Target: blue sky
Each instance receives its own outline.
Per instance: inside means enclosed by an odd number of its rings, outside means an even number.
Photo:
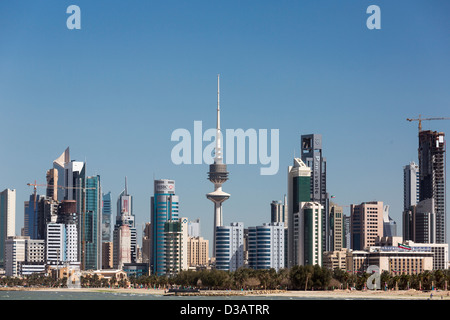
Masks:
[[[247,227],[270,221],[270,201],[282,199],[287,187],[287,169],[295,152],[299,156],[301,134],[319,133],[323,135],[324,154],[328,164],[328,191],[340,205],[378,200],[390,205],[390,212],[401,234],[401,212],[403,205],[403,184],[402,167],[417,158],[417,124],[405,121],[410,117],[449,117],[450,31],[450,3],[442,1],[250,1],[92,1],[72,0],[20,1],[4,0],[0,4],[0,187],[17,189],[17,233],[23,225],[23,203],[33,190],[25,184],[35,181],[45,184],[45,172],[66,147],[70,146],[72,159],[87,161],[87,174],[101,176],[103,191],[111,191],[114,200],[123,189],[124,177],[128,177],[129,191],[134,197],[134,212],[140,225],[150,220],[150,198],[153,192],[153,177],[175,179],[177,193],[180,197],[182,215],[192,219],[200,218],[202,235],[212,240],[213,204],[204,196],[214,188],[207,178],[208,165],[173,165],[170,155],[175,143],[169,138],[176,128],[185,128],[192,132],[194,121],[202,120],[204,129],[215,127],[216,77],[221,74],[222,129],[280,129],[280,170],[275,176],[259,175],[260,165],[229,165],[230,179],[222,188],[232,196],[224,205],[224,224],[241,220]],[[66,28],[67,6],[75,4],[81,8],[81,30],[70,30]],[[381,30],[368,30],[366,8],[373,3],[381,8]],[[450,121],[423,121],[424,129],[450,132]]]

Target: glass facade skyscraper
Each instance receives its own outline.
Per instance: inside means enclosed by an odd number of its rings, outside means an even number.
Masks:
[[[166,274],[166,256],[165,233],[165,223],[179,218],[179,197],[175,193],[175,181],[166,179],[154,180],[154,196],[151,197],[151,233],[152,243],[150,255],[150,266],[152,274],[159,275],[157,276]]]
[[[301,136],[301,158],[306,165],[311,168],[311,201],[318,202],[323,206],[322,229],[322,252],[329,250],[331,241],[331,234],[329,226],[329,218],[328,214],[329,210],[329,197],[327,191],[327,163],[322,151],[322,134],[309,134]]]
[[[82,269],[87,270],[92,269],[96,270],[101,268],[101,197],[100,176],[90,176],[84,179],[85,189],[83,190],[85,194],[84,205],[84,210],[82,210],[80,231],[81,235],[81,255]]]
[[[288,193],[287,197],[288,215],[288,250],[287,254],[288,258],[288,267],[291,267],[297,264],[295,249],[294,216],[300,212],[300,208],[299,206],[301,202],[308,202],[311,198],[310,194],[311,178],[311,169],[299,158],[294,158],[293,166],[289,166],[288,171]]]
[[[112,214],[111,199],[111,192],[109,192],[105,194],[102,194],[102,242],[111,242],[111,218]]]

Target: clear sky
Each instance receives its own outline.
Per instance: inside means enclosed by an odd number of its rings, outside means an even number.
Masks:
[[[280,169],[276,175],[260,176],[260,165],[229,165],[230,179],[222,188],[232,196],[223,207],[224,224],[240,220],[248,227],[270,222],[270,201],[282,199],[287,190],[287,168],[300,153],[300,135],[313,133],[322,134],[324,152],[328,165],[328,191],[340,205],[376,200],[386,202],[401,234],[401,213],[403,205],[403,166],[417,159],[417,122],[406,122],[407,117],[450,117],[450,18],[450,1],[351,1],[250,0],[238,1],[106,1],[62,0],[24,1],[2,0],[0,5],[0,189],[13,188],[17,190],[17,234],[23,225],[23,203],[33,191],[28,182],[45,183],[45,174],[55,160],[69,145],[72,159],[87,162],[87,174],[101,176],[103,191],[112,191],[114,206],[127,175],[129,191],[134,197],[134,211],[139,226],[150,220],[150,198],[153,193],[153,178],[175,179],[181,206],[179,214],[193,220],[200,217],[202,235],[212,241],[213,205],[204,194],[213,191],[213,184],[207,180],[208,165],[176,165],[171,162],[172,132],[182,127],[193,133],[194,120],[203,121],[203,129],[215,127],[216,77],[221,74],[222,129],[280,129]],[[68,30],[66,8],[73,3],[81,8],[81,30]],[[373,3],[381,8],[381,30],[368,30],[366,8]],[[423,128],[450,133],[450,121],[423,121]]]

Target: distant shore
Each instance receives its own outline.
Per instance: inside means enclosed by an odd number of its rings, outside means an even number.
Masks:
[[[213,298],[224,296],[257,296],[262,299],[269,296],[275,296],[288,299],[293,297],[323,299],[368,299],[409,300],[425,300],[429,299],[436,300],[450,300],[450,291],[439,290],[429,291],[419,291],[412,289],[410,290],[387,290],[389,291],[379,290],[375,291],[371,290],[339,290],[317,291],[265,290],[200,290],[200,292],[195,294],[178,294],[181,296],[185,295],[187,300],[191,296],[205,296]],[[168,294],[167,290],[161,289],[129,288],[109,289],[111,288],[82,288],[78,289],[60,288],[34,288],[12,287],[1,287],[0,291],[42,291],[65,292],[107,292],[129,294],[146,294],[159,295],[163,296]]]

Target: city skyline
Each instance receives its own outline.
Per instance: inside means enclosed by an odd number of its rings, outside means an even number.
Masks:
[[[176,144],[169,139],[174,129],[185,128],[192,132],[194,120],[202,120],[205,128],[215,128],[213,112],[216,103],[215,76],[221,74],[221,105],[224,128],[280,129],[280,166],[277,175],[261,176],[258,165],[228,164],[229,178],[225,189],[234,196],[224,203],[224,225],[242,221],[246,227],[270,222],[270,203],[282,199],[286,193],[287,168],[300,153],[301,135],[322,134],[324,155],[327,159],[327,190],[336,204],[344,206],[378,200],[390,206],[390,214],[401,231],[403,204],[403,167],[413,161],[417,163],[418,137],[417,122],[409,123],[406,118],[448,116],[450,96],[447,77],[450,72],[448,31],[450,23],[445,15],[450,5],[436,1],[395,3],[376,1],[382,12],[382,30],[368,30],[365,24],[367,4],[344,2],[295,3],[263,1],[256,6],[243,2],[211,3],[207,2],[154,4],[140,3],[133,7],[120,3],[76,1],[82,11],[82,30],[68,30],[65,25],[67,3],[49,1],[44,3],[4,1],[0,6],[0,70],[0,107],[4,121],[0,127],[0,132],[4,138],[0,143],[1,189],[16,189],[16,235],[23,226],[23,204],[34,191],[26,183],[45,183],[47,170],[66,148],[70,147],[72,159],[86,162],[86,175],[101,177],[102,192],[111,194],[113,201],[120,195],[126,175],[133,200],[139,244],[143,225],[150,220],[153,179],[172,179],[176,181],[181,216],[194,220],[200,218],[202,235],[212,243],[212,227],[211,202],[204,197],[212,188],[205,175],[209,164],[175,165],[170,161],[170,150]],[[422,121],[424,130],[449,132],[450,121]],[[39,188],[37,193],[45,196],[45,188]],[[348,207],[344,207],[344,214],[349,215]]]

